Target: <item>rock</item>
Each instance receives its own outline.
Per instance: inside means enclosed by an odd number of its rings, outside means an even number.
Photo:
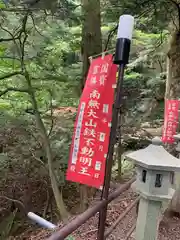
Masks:
[[[144,122],[146,123],[142,123],[141,126],[143,128],[150,128],[151,126],[152,125],[148,122]]]
[[[163,135],[162,134],[162,127],[158,128],[145,128],[147,129],[144,128],[145,131],[153,136],[154,137]]]
[[[175,192],[175,193],[171,201],[170,205],[170,209],[172,212],[180,214],[180,188],[178,188]]]
[[[125,151],[130,150],[137,150],[148,146],[151,142],[151,141],[147,139],[143,139],[135,137],[130,137],[132,138],[124,139],[124,141],[122,143],[123,146]]]
[[[142,113],[145,113],[149,108],[149,106],[152,101],[152,99],[150,98],[144,98],[143,100],[143,104],[142,102],[141,104],[138,108],[137,110]]]
[[[153,124],[159,125],[163,125],[164,121],[164,119],[157,119],[153,121]]]

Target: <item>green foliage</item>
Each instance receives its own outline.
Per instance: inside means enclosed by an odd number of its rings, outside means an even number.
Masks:
[[[129,71],[129,72],[127,71],[125,76],[124,83],[124,87],[127,88],[131,88],[129,89],[142,87],[142,81],[143,83],[142,79],[143,81],[142,76],[143,75],[137,72]]]
[[[128,0],[130,1],[122,0],[121,2],[114,0],[106,0],[104,5],[103,5],[106,10],[105,17],[109,20],[118,22],[118,19],[121,14],[130,14],[136,17],[137,21],[136,22],[137,28],[138,28],[144,31],[154,33],[158,33],[160,29],[163,30],[166,28],[170,21],[175,20],[178,10],[175,4],[171,1],[161,0],[154,2],[155,1],[133,0]]]
[[[0,2],[0,9],[4,9],[6,6],[4,1],[2,0]]]
[[[76,239],[72,236],[70,236],[65,239],[67,240],[74,240]]]
[[[1,239],[7,239],[9,236],[11,232],[15,219],[17,211],[17,208],[15,211],[10,213],[3,221],[3,222],[0,223],[0,235]]]
[[[43,19],[44,16],[40,13],[36,13],[28,22],[28,28],[31,29],[26,46],[25,45],[26,54],[25,56],[27,68],[30,73],[33,80],[33,86],[37,89],[36,94],[40,110],[45,112],[49,108],[50,102],[49,90],[53,93],[53,98],[55,98],[58,105],[68,106],[77,105],[77,99],[79,92],[79,83],[81,72],[81,67],[79,55],[80,39],[80,30],[79,26],[74,26],[70,27],[65,21],[51,19],[51,17],[46,17],[46,23]],[[10,92],[1,97],[1,101],[0,108],[9,111],[11,105],[13,108],[14,114],[24,114],[24,110],[31,106],[28,95],[24,93],[14,92]],[[2,74],[12,72],[20,69],[20,64],[17,53],[15,53],[16,57],[9,55],[12,44],[2,44],[0,50],[0,62]],[[1,89],[12,88],[15,86],[25,87],[24,77],[16,76],[12,78],[1,80],[0,85]],[[9,25],[11,31],[16,28],[17,25],[22,21],[18,18],[19,23],[13,24],[15,19],[17,20],[13,14],[8,13],[8,19],[5,23]],[[9,36],[6,31],[1,30],[5,35]],[[32,30],[32,23],[34,27]],[[4,109],[6,105],[8,107]]]
[[[81,14],[79,6],[80,1],[53,1],[49,6],[46,0],[38,9],[48,9],[51,14],[46,14],[42,11],[35,11],[28,19],[27,24],[28,38],[25,47],[25,64],[30,75],[38,104],[39,110],[48,130],[50,127],[50,122],[46,123],[45,117],[47,110],[48,112],[55,101],[55,106],[77,106],[79,97],[82,65],[81,58]],[[162,71],[165,72],[164,65],[165,61],[164,46],[159,44],[162,41],[166,42],[167,38],[167,31],[165,28],[168,22],[169,13],[165,16],[159,12],[163,4],[166,5],[165,1],[160,1],[154,4],[150,0],[147,5],[141,1],[121,1],[121,4],[114,0],[102,1],[102,27],[103,45],[106,45],[108,32],[116,26],[120,13],[130,13],[136,16],[140,15],[145,11],[146,13],[137,19],[136,28],[134,32],[131,50],[130,63],[126,71],[124,82],[124,86],[125,92],[128,92],[128,100],[129,111],[135,112],[137,108],[135,103],[143,101],[141,94],[144,98],[157,96],[160,92],[164,93],[165,81],[160,75]],[[33,116],[27,115],[26,110],[32,108],[28,94],[15,91],[11,91],[4,95],[0,99],[0,111],[9,115],[14,116],[33,119]],[[53,152],[58,156],[55,167],[60,182],[65,182],[60,173],[62,169],[66,169],[69,148],[73,128],[73,124],[71,123],[68,131],[58,133],[51,141]],[[13,41],[0,43],[0,76],[10,72],[19,71],[21,67],[17,47]],[[15,13],[11,12],[4,12],[2,24],[4,26],[0,30],[1,35],[6,38],[11,38],[11,33],[15,34],[20,29],[24,13]],[[2,91],[8,88],[18,87],[23,88],[27,87],[23,76],[18,75],[0,81],[0,86]],[[116,39],[116,33],[110,40],[108,48],[114,48]],[[10,7],[14,6],[22,8],[22,5],[15,1]],[[157,67],[160,61],[163,68],[159,70]],[[157,25],[157,19],[160,19]],[[172,9],[172,4],[169,9]],[[150,8],[151,10],[146,12]]]
[[[25,48],[24,61],[30,76],[38,105],[39,110],[48,133],[51,128],[52,118],[48,115],[52,107],[66,106],[77,107],[80,93],[80,84],[82,76],[81,47],[81,33],[82,23],[81,8],[77,7],[81,1],[64,1],[42,1],[43,5],[37,5],[38,11],[32,11],[32,16],[29,16],[27,23],[28,38],[25,44]],[[156,2],[150,1],[136,0],[125,1],[106,0],[101,1],[102,7],[102,27],[103,47],[105,47],[107,42],[109,32],[115,27],[119,20],[119,16],[123,13],[130,13],[136,17],[136,28],[133,35],[130,58],[130,62],[126,70],[124,80],[124,91],[127,98],[126,102],[127,106],[126,113],[127,119],[126,124],[132,122],[133,126],[137,123],[151,118],[153,119],[162,118],[164,105],[163,99],[165,90],[166,72],[166,45],[168,38],[168,34],[167,27],[169,23],[170,15],[176,12],[174,7],[171,3],[167,12],[167,1],[161,0]],[[36,152],[40,151],[40,155],[44,156],[42,149],[36,146],[41,139],[35,127],[33,114],[26,114],[27,110],[32,110],[32,104],[28,94],[16,91],[10,91],[0,97],[0,127],[9,126],[15,118],[23,128],[32,133],[36,140],[36,142],[33,137],[28,139],[23,143],[18,139],[20,145],[27,146],[27,149],[22,149],[20,155],[23,155],[23,166],[30,164],[32,168],[31,175],[44,174],[44,168],[47,164],[47,158],[39,159]],[[63,116],[60,114],[53,118],[53,129],[50,135],[50,141],[53,154],[53,166],[59,185],[62,186],[65,184],[65,172],[67,168],[69,153],[74,125],[74,115]],[[27,86],[24,76],[18,75],[8,78],[1,78],[5,74],[21,70],[21,60],[19,56],[17,47],[14,41],[6,41],[0,43],[0,93],[9,88],[26,88]],[[17,13],[12,11],[4,11],[1,17],[0,32],[1,36],[6,39],[11,38],[13,33],[16,37],[21,27],[25,13],[23,5],[18,2],[13,0],[14,4],[10,3],[9,8],[17,7],[23,10]],[[151,103],[154,98],[158,99],[158,107],[150,116],[138,110],[145,105],[147,98]],[[9,159],[4,154],[0,156],[0,172],[6,173],[9,163]],[[123,164],[123,173],[125,174],[132,171],[133,166],[125,161]],[[116,32],[109,41],[108,49],[114,48],[116,40]],[[1,0],[0,2],[0,9],[8,7]],[[18,149],[17,144],[13,148],[14,153]],[[34,153],[35,157],[30,155],[30,150]],[[15,165],[16,159],[10,156],[13,160]],[[66,239],[69,240],[74,239],[72,236]],[[148,103],[146,109],[150,109]]]
[[[9,164],[9,159],[7,155],[8,154],[1,153],[0,156],[0,175],[1,177],[5,177],[8,172]]]
[[[58,129],[58,126],[56,129],[52,139],[51,140],[51,145],[54,156],[55,154],[54,162],[53,164],[56,175],[57,176],[59,185],[62,186],[65,184],[65,173],[67,169],[68,160],[69,156],[69,152],[72,138],[73,128],[74,128],[73,119],[70,120],[64,119],[66,123],[66,127],[63,128],[61,124],[61,128]]]

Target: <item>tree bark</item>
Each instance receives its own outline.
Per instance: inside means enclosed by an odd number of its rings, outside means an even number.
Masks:
[[[165,98],[168,99],[179,99],[180,97],[180,70],[179,66],[180,62],[180,34],[179,32],[175,32],[170,43],[170,49],[168,53],[167,67],[168,67],[167,71],[168,75],[167,73],[166,91]]]
[[[121,137],[122,139],[122,130],[123,118],[122,105],[120,111],[118,118],[118,130],[117,128],[118,134],[118,139],[116,153],[116,157],[115,161],[117,161],[118,165],[118,177],[117,175],[118,180],[121,180],[122,174],[122,154],[123,152],[122,141]]]
[[[85,85],[86,78],[90,64],[89,57],[98,54],[102,52],[102,44],[101,23],[100,4],[100,0],[81,0],[82,6],[83,23],[82,30],[82,45],[81,49],[83,65],[83,75],[81,84],[82,90],[84,87],[84,83]]]
[[[180,31],[176,30],[173,34],[170,43],[170,47],[167,58],[167,77],[166,88],[165,99],[179,99],[180,97],[180,66],[179,68],[180,62]],[[170,211],[177,213],[180,213],[180,186],[179,177],[180,179],[179,172],[175,174],[176,187],[176,191],[171,202],[170,207],[169,206]]]
[[[89,56],[90,57],[97,54],[98,54],[102,52],[102,44],[101,23],[100,2],[100,0],[81,0],[82,8],[82,14],[83,18],[82,25],[82,40],[81,49],[82,59],[83,65],[82,72],[81,91],[84,88],[87,75],[90,64]],[[91,189],[84,185],[85,186],[80,186],[80,201],[81,201],[80,205],[81,211],[83,211],[87,209],[88,205],[88,196],[93,193],[93,189]]]
[[[32,104],[33,108],[35,112],[35,117],[37,126],[39,129],[41,136],[43,142],[44,150],[46,153],[46,154],[48,161],[49,177],[50,175],[51,184],[53,191],[56,203],[58,210],[62,219],[65,220],[67,219],[69,215],[67,211],[63,200],[62,193],[62,189],[59,189],[58,181],[57,180],[54,172],[52,163],[53,159],[53,157],[49,139],[43,122],[40,114],[38,110],[38,105],[36,99],[31,82],[30,76],[29,75],[27,71],[25,74],[25,76],[28,86],[29,90],[29,94]]]

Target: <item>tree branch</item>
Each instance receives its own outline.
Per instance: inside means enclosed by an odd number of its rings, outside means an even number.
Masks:
[[[3,39],[5,38],[0,38],[0,42],[6,42],[13,41],[14,39],[18,39],[16,38],[7,38]]]
[[[12,56],[13,57],[9,56],[0,56],[0,59],[7,59],[20,61],[20,59]]]
[[[47,37],[42,34],[41,33],[37,28],[34,17],[32,12],[31,11],[30,17],[31,17],[34,28],[39,35],[47,39],[47,40],[51,39]]]
[[[2,23],[0,23],[0,26],[3,31],[7,32],[10,36],[10,38],[5,39],[1,39],[0,43],[1,42],[13,41],[15,46],[16,46],[19,56],[20,56],[19,47],[16,41],[17,40],[19,39],[19,34],[17,33],[14,35],[7,29],[2,26]]]
[[[177,9],[178,13],[178,30],[180,33],[180,3],[176,2],[178,1],[173,0],[169,0],[169,3],[170,1],[173,5],[174,3],[174,5]]]
[[[21,211],[26,213],[27,212],[25,206],[21,201],[7,197],[8,196],[0,196],[0,199],[7,199],[5,200],[10,201],[14,203],[18,206],[19,210],[21,210]]]
[[[31,7],[32,7],[41,1],[39,0],[24,0],[23,3],[24,4],[26,4],[30,6]]]
[[[49,138],[53,130],[54,126],[53,110],[53,99],[52,92],[53,91],[49,90],[50,98],[50,103],[51,117],[51,125],[48,135]]]
[[[109,31],[108,37],[105,47],[104,51],[107,51],[109,43],[111,39],[114,35],[114,34],[118,28],[118,25],[116,25],[113,29]]]
[[[0,75],[0,80],[6,79],[11,77],[14,76],[18,75],[22,75],[24,74],[20,71],[16,71],[16,72],[5,74],[1,76]]]
[[[19,7],[15,8],[2,8],[1,11],[4,12],[22,13],[27,12],[27,9],[22,7]],[[31,8],[31,11],[38,11],[39,13],[40,9],[38,8]]]
[[[7,90],[1,91],[0,92],[0,97],[1,97],[9,92],[13,92],[11,91],[24,93],[29,93],[29,91],[30,90],[26,89],[12,88],[14,87],[10,88],[5,89]]]

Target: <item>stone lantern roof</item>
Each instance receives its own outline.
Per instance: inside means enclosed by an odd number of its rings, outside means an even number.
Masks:
[[[173,171],[180,171],[180,159],[177,158],[173,156],[166,151],[163,146],[156,145],[152,144],[149,145],[149,146],[144,149],[141,149],[126,155],[126,158],[135,162],[135,164],[150,170]]]

